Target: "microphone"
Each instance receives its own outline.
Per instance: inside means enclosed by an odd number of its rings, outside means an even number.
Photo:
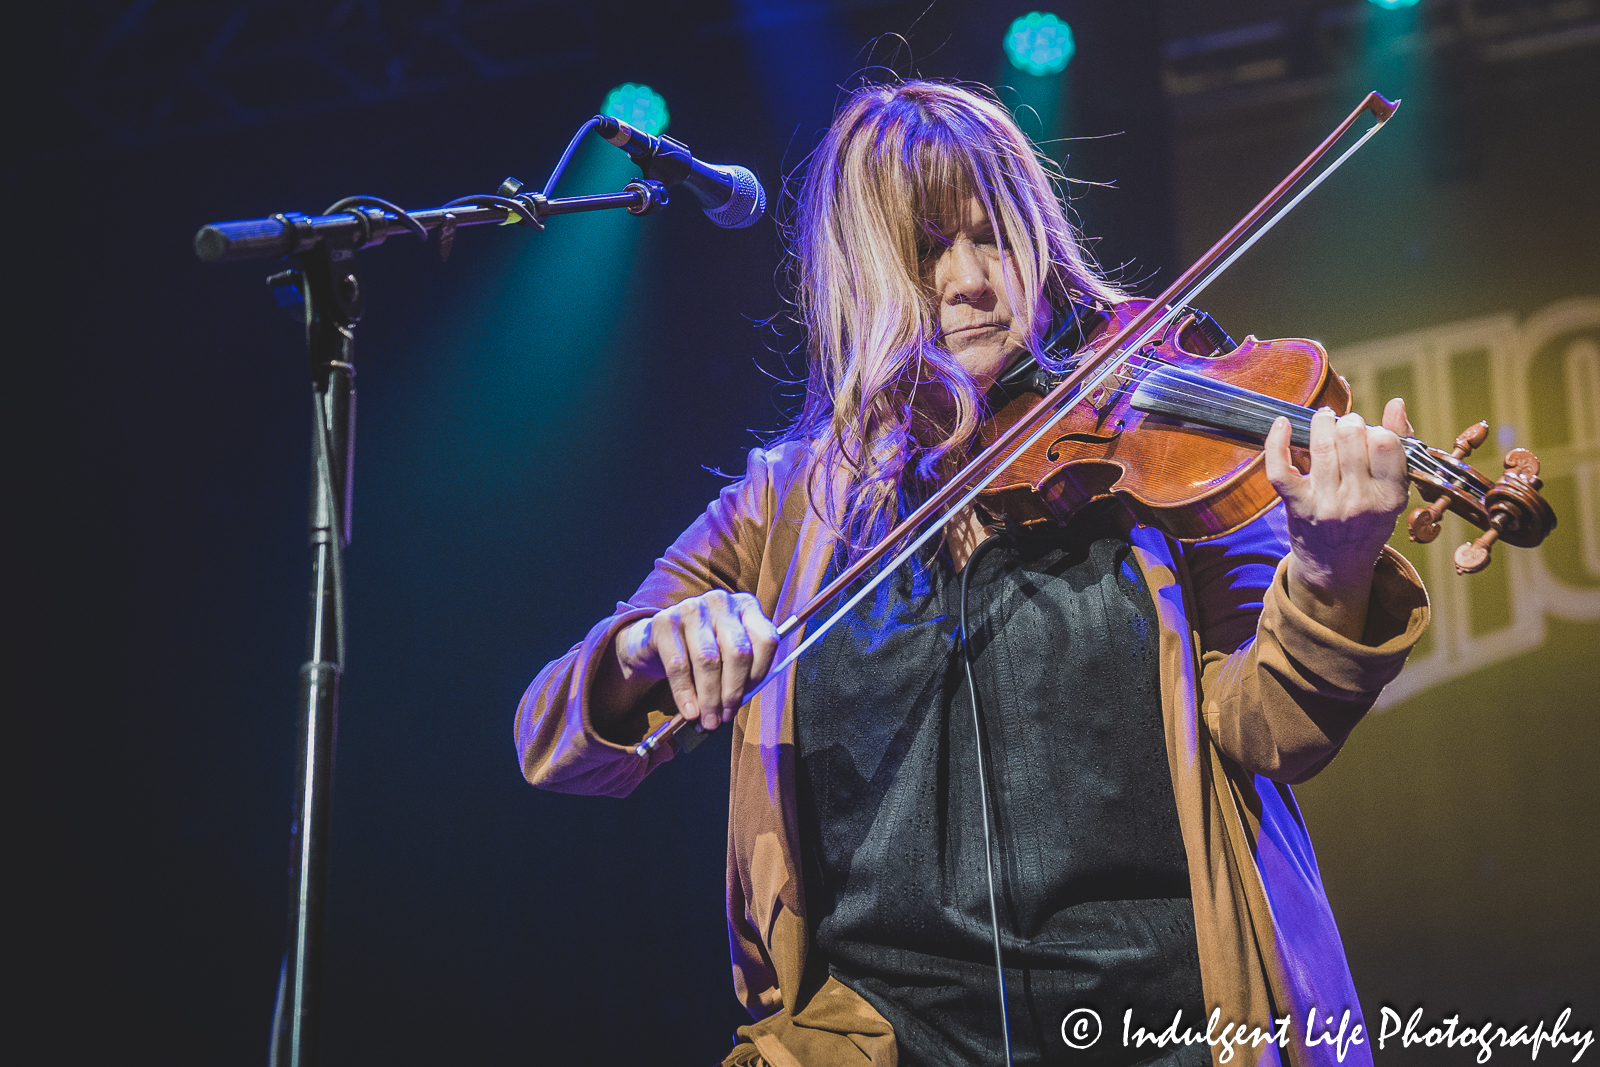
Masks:
[[[765,213],[766,197],[764,189],[753,173],[745,167],[708,164],[694,157],[686,145],[669,137],[648,135],[615,117],[596,116],[597,130],[604,139],[627,152],[644,171],[645,176],[672,185],[682,184],[689,189],[713,223],[724,228],[743,228],[754,224]]]

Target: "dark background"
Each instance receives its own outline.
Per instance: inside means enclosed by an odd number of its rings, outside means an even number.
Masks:
[[[1079,43],[1066,75],[1042,84],[1004,68],[998,40],[1024,3],[926,3],[326,4],[67,4],[19,35],[8,156],[13,454],[23,639],[16,647],[20,923],[31,1004],[15,1026],[43,1038],[46,1061],[252,1062],[264,1058],[284,927],[297,664],[304,658],[308,396],[302,340],[261,284],[272,264],[201,265],[189,241],[202,223],[321,207],[354,192],[421,207],[493,188],[507,173],[540,184],[573,130],[623,80],[652,84],[672,107],[670,131],[706,159],[751,165],[774,200],[824,128],[841,88],[894,73],[1012,83],[1003,93],[1077,180],[1074,206],[1102,264],[1152,294],[1360,98],[1368,5],[1057,3]],[[347,553],[350,640],[333,811],[325,1044],[327,1062],[712,1063],[745,1016],[731,993],[723,912],[727,741],[722,734],[621,801],[543,794],[519,778],[510,715],[528,680],[634,586],[669,542],[792,408],[800,337],[788,321],[776,230],[717,231],[683,198],[659,217],[562,217],[541,235],[522,228],[463,230],[448,263],[407,236],[362,254],[369,310],[360,328],[355,539]],[[1595,265],[1597,12],[1585,3],[1505,5],[1498,28],[1460,30],[1466,5],[1429,3],[1408,15],[1424,70],[1417,127],[1384,133],[1352,167],[1351,187],[1283,240],[1294,271],[1217,293],[1234,333],[1308,334],[1336,344],[1600,288]],[[1506,247],[1535,246],[1528,265],[1479,243],[1477,268],[1388,240],[1382,189],[1425,204],[1491,178],[1516,199]],[[1514,909],[1557,897],[1555,929],[1522,964],[1556,978],[1528,1017],[1552,1019],[1563,1001],[1594,1010],[1595,894],[1558,863],[1510,897]],[[1494,962],[1461,964],[1442,925],[1393,960],[1340,910],[1362,988],[1401,976],[1424,1004],[1441,969],[1492,1013],[1507,980]],[[583,150],[561,191],[597,192],[628,180],[626,160],[595,144]],[[1495,43],[1588,28],[1572,45],[1488,64]],[[1277,36],[1176,51],[1172,43],[1274,22]],[[1382,871],[1350,877],[1352,908],[1371,915]],[[1555,835],[1592,855],[1592,808]],[[1397,276],[1442,280],[1393,300]],[[1444,232],[1482,220],[1462,205]]]

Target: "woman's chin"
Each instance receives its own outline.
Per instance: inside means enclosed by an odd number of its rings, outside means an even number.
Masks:
[[[985,389],[1001,374],[1020,349],[1011,343],[1008,336],[1002,335],[991,339],[974,335],[974,343],[964,346],[951,348],[951,353],[967,372]]]

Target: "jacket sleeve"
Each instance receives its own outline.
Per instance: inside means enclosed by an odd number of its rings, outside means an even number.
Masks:
[[[1216,540],[1188,546],[1183,555],[1193,593],[1201,664],[1201,706],[1210,737],[1225,755],[1245,771],[1291,785],[1307,780],[1329,763],[1386,684],[1398,674],[1429,620],[1428,597],[1414,568],[1387,545],[1375,566],[1373,590],[1363,640],[1356,642],[1316,622],[1293,604],[1285,588],[1288,541],[1283,507],[1279,506],[1239,531]]]
[[[774,496],[768,453],[758,449],[751,451],[746,475],[724,490],[660,558],[640,588],[567,653],[544,667],[524,694],[516,713],[515,740],[524,776],[534,785],[562,792],[615,796],[628,795],[647,773],[676,754],[672,745],[660,746],[646,761],[635,754],[632,746],[675,713],[666,683],[660,683],[605,737],[594,728],[588,700],[600,668],[618,633],[629,625],[675,603],[714,589],[752,592],[762,559]]]

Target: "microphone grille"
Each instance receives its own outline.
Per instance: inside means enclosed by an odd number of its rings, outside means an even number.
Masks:
[[[766,208],[766,197],[764,188],[756,177],[749,169],[738,166],[729,166],[722,169],[731,180],[732,192],[728,200],[718,208],[705,210],[705,214],[717,225],[724,228],[744,228],[753,224],[763,216]]]

